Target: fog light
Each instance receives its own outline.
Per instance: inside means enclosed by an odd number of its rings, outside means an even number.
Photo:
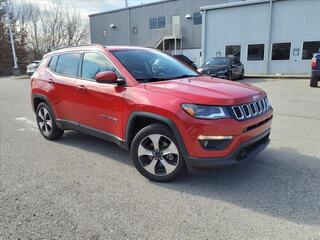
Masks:
[[[198,140],[232,140],[233,138],[233,136],[206,136],[200,135],[199,137],[198,135]]]
[[[199,141],[201,146],[206,150],[223,150],[227,148],[231,142],[233,138],[233,136],[204,136],[200,135],[198,138]]]

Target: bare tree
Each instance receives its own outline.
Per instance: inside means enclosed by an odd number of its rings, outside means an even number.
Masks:
[[[38,6],[21,0],[14,9],[19,27],[27,32],[27,46],[33,58],[41,58],[46,53],[62,46],[66,46],[84,44],[89,41],[89,28],[88,23],[84,23],[84,20],[77,11],[67,9],[58,1],[52,4],[48,4],[48,6],[40,9]]]

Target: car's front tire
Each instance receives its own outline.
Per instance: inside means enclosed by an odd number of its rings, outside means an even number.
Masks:
[[[312,74],[310,81],[310,87],[317,87],[318,86],[318,82],[320,79],[317,77],[313,75]]]
[[[46,103],[42,102],[37,106],[36,110],[36,114],[37,124],[39,129],[42,136],[49,140],[54,140],[58,139],[63,135],[64,131],[57,126],[56,123],[54,116],[51,110]]]
[[[145,177],[153,181],[166,182],[174,180],[184,172],[185,168],[185,163],[177,142],[174,136],[168,127],[162,124],[152,124],[145,127],[138,132],[134,138],[131,147],[131,158],[137,170]]]
[[[242,70],[241,75],[239,77],[240,80],[244,79],[244,70]]]
[[[226,77],[227,80],[233,80],[233,77],[232,72],[227,72]]]

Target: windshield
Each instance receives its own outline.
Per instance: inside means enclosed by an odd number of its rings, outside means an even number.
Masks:
[[[207,65],[226,65],[230,64],[231,60],[230,58],[213,58],[209,60],[206,64]]]
[[[199,76],[199,74],[189,68],[174,58],[164,53],[156,51],[140,50],[133,49],[135,50],[115,50],[111,52],[122,64],[138,82],[152,82],[166,80],[170,80],[179,78],[192,77]]]

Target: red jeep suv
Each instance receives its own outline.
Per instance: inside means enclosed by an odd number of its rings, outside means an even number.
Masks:
[[[133,163],[142,175],[154,181],[169,181],[174,179],[186,169],[217,167],[239,163],[256,155],[268,145],[273,112],[265,92],[253,86],[203,76],[169,55],[158,50],[136,47],[128,47],[91,45],[58,49],[45,55],[38,69],[32,77],[32,105],[35,111],[38,126],[41,133],[46,139],[52,140],[60,138],[65,130],[77,130],[115,143],[125,149],[130,150]]]

